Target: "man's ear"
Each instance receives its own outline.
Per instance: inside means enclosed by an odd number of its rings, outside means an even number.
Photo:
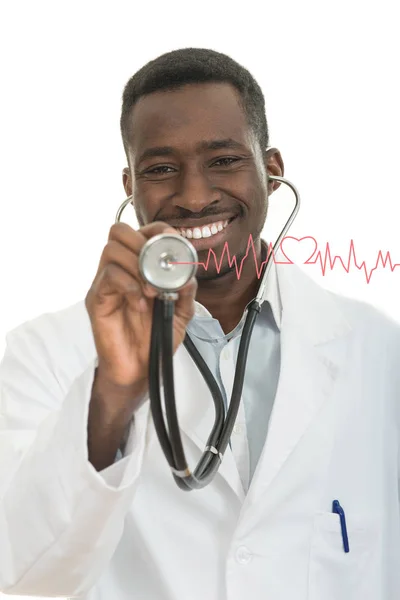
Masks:
[[[284,175],[284,164],[279,150],[275,148],[267,148],[265,151],[265,165],[268,175],[283,177]],[[274,181],[268,181],[268,195],[272,194],[282,183]]]
[[[125,190],[127,197],[132,195],[132,181],[129,167],[125,167],[123,170],[123,175],[122,173],[123,179],[123,186]]]

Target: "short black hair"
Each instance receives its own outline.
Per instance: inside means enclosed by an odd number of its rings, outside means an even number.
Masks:
[[[127,83],[123,91],[120,124],[122,138],[125,150],[128,155],[129,139],[129,119],[133,107],[141,97],[158,91],[178,89],[185,85],[210,82],[218,82],[229,83],[237,89],[241,98],[241,102],[249,123],[259,142],[262,150],[268,146],[269,140],[269,133],[265,110],[265,101],[263,93],[259,85],[249,71],[230,57],[222,53],[210,49],[194,48],[186,48],[168,52],[149,62],[133,75]]]

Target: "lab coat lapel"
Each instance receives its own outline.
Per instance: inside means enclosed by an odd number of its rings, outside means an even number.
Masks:
[[[350,327],[328,293],[303,274],[297,266],[282,265],[278,271],[278,281],[282,304],[281,341],[281,368],[275,401],[269,424],[266,442],[247,497],[246,502],[251,502],[265,492],[284,467],[286,461],[291,454],[324,404],[331,399],[336,381],[345,358],[345,344],[329,344],[332,340],[345,335],[350,331]]]

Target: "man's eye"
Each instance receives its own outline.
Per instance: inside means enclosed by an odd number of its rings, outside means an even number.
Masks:
[[[237,158],[235,157],[223,157],[214,162],[212,166],[229,166],[240,159]]]
[[[162,166],[155,167],[146,171],[146,174],[165,174],[173,171],[173,168],[166,165],[162,165]]]

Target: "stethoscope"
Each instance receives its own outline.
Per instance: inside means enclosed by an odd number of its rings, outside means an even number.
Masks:
[[[212,481],[222,461],[232,433],[240,404],[250,340],[257,316],[260,313],[272,259],[296,217],[300,207],[300,197],[298,191],[290,181],[278,176],[268,176],[269,180],[287,184],[295,194],[296,201],[294,209],[267,257],[257,295],[246,307],[247,314],[241,336],[231,398],[225,419],[225,407],[223,397],[219,387],[210,370],[187,333],[183,343],[206,382],[212,396],[215,407],[215,421],[203,453],[194,471],[189,469],[184,452],[179,427],[176,407],[173,366],[173,327],[174,303],[179,297],[178,291],[196,274],[198,259],[197,252],[188,239],[176,234],[162,234],[154,236],[145,243],[139,255],[139,269],[144,280],[158,290],[159,294],[154,300],[149,362],[149,393],[151,412],[156,432],[161,446],[177,484],[182,490],[188,491],[205,487]],[[130,195],[119,207],[115,222],[118,223],[124,210],[133,200]],[[161,400],[160,381],[160,373],[163,381],[165,413],[167,418],[168,432],[164,418]]]

